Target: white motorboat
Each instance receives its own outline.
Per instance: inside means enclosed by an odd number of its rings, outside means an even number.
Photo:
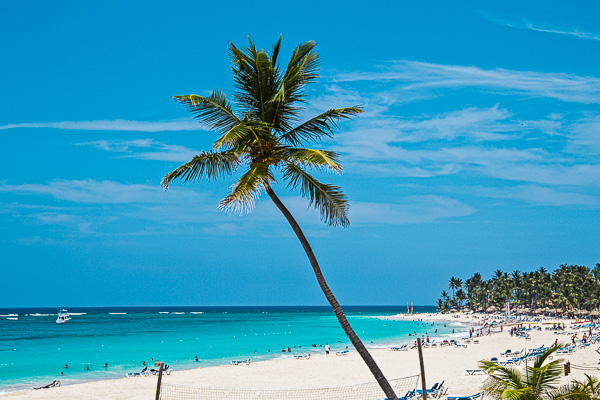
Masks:
[[[71,319],[67,310],[68,309],[60,309],[58,313],[58,317],[57,318],[56,323],[65,323]]]

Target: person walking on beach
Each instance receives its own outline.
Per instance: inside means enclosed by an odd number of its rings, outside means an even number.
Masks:
[[[331,350],[329,345],[330,344],[326,343],[325,348],[326,355],[328,355],[329,354]]]

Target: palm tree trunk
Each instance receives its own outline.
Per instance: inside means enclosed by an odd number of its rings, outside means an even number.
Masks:
[[[374,360],[360,339],[351,327],[340,305],[326,282],[316,258],[309,243],[295,219],[271,188],[267,186],[266,191],[269,196],[285,217],[301,243],[312,267],[320,287],[333,310],[343,330],[372,373],[378,383],[386,395],[388,399],[398,399],[398,397]]]

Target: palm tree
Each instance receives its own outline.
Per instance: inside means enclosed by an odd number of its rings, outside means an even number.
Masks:
[[[449,281],[448,286],[451,290],[452,288],[452,295],[453,301],[455,304],[455,295],[454,290],[459,288],[462,287],[462,279],[454,277],[451,277]]]
[[[319,60],[312,41],[299,44],[293,51],[287,67],[282,71],[277,62],[281,41],[281,35],[269,55],[263,50],[258,51],[250,38],[248,47],[237,48],[232,42],[228,48],[236,91],[232,97],[239,109],[235,110],[220,90],[216,89],[207,97],[195,95],[174,96],[175,100],[183,105],[211,129],[220,135],[213,144],[213,150],[200,153],[165,176],[161,183],[166,189],[173,180],[196,181],[205,176],[209,180],[232,174],[242,167],[247,169],[232,187],[231,192],[218,203],[221,209],[234,213],[250,212],[257,198],[264,190],[285,217],[302,245],[322,290],[346,335],[363,359],[388,398],[397,398],[389,383],[361,341],[351,327],[340,305],[327,284],[313,251],[298,223],[273,190],[276,181],[275,172],[279,171],[288,188],[299,188],[300,194],[319,210],[322,221],[331,226],[348,226],[348,203],[345,195],[338,186],[322,183],[306,171],[312,168],[340,173],[342,169],[337,152],[301,147],[332,136],[337,121],[350,118],[362,112],[360,106],[331,109],[294,127],[299,120],[305,95],[305,86],[318,78]]]
[[[468,298],[462,288],[459,288],[456,293],[455,297],[459,307],[463,306],[462,305],[462,302]]]
[[[557,359],[546,363],[552,354],[563,345],[559,344],[544,351],[535,361],[533,367],[527,366],[524,371],[510,367],[502,366],[498,363],[485,360],[480,362],[480,367],[492,378],[483,386],[486,394],[496,398],[519,400],[558,399],[590,399],[589,390],[582,385],[577,384],[567,385],[560,387],[556,385],[560,378],[562,371],[562,359]]]

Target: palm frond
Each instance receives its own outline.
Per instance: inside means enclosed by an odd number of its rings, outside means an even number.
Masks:
[[[214,142],[213,147],[215,149],[219,149],[223,147],[230,148],[240,149],[240,150],[245,148],[254,142],[259,142],[262,140],[271,140],[273,139],[268,130],[268,125],[260,121],[243,121],[232,128],[221,136]]]
[[[536,393],[540,393],[556,386],[555,384],[562,373],[562,360],[554,360],[540,367],[527,368],[529,384],[530,384]]]
[[[273,119],[274,105],[268,101],[277,93],[279,86],[279,73],[276,65],[264,50],[258,51],[255,47],[253,42],[249,38],[249,46],[239,49],[230,43],[229,49],[235,86],[238,91],[234,94],[234,98],[239,105],[250,111],[254,118],[270,123]],[[278,51],[278,46],[274,51]]]
[[[274,68],[276,67],[277,61],[278,56],[281,44],[282,38],[282,36],[281,33],[276,43],[273,47],[273,49],[271,57],[271,62]]]
[[[242,175],[236,183],[232,186],[230,194],[220,201],[219,206],[220,209],[233,214],[240,214],[249,212],[254,208],[255,200],[259,197],[260,193],[266,186],[275,181],[274,177],[266,164],[262,163],[253,163],[247,172]]]
[[[277,90],[273,91],[269,102],[275,105],[273,118],[269,120],[272,124],[275,130],[283,132],[291,129],[291,125],[298,119],[301,109],[299,106],[294,105],[294,103],[303,102],[305,94],[304,89],[305,86],[318,78],[319,58],[314,48],[317,44],[313,41],[309,41],[298,45],[293,52],[285,72],[275,81]]]
[[[171,172],[165,175],[161,184],[166,190],[173,179],[181,178],[185,182],[198,180],[205,176],[210,180],[215,179],[221,176],[229,175],[237,169],[240,164],[240,160],[237,153],[233,151],[226,151],[222,152],[203,152],[198,155],[194,156],[192,160],[180,166]]]
[[[295,164],[307,167],[314,168],[326,169],[334,171],[338,173],[342,172],[342,167],[339,161],[339,156],[336,152],[324,150],[320,150],[301,148],[293,148],[285,147],[274,152],[274,153],[277,158],[285,160]]]
[[[322,183],[295,164],[291,163],[286,163],[283,168],[284,173],[283,177],[288,183],[288,188],[295,188],[299,186],[301,195],[309,200],[309,206],[313,206],[319,210],[321,217],[328,225],[333,226],[341,225],[345,227],[349,225],[349,221],[347,216],[349,207],[346,197],[342,190],[337,186]]]
[[[206,97],[195,95],[173,96],[174,100],[184,105],[191,112],[204,123],[208,125],[211,129],[223,132],[227,131],[240,122],[233,112],[231,105],[228,102],[225,95],[218,89],[214,89],[210,96]]]
[[[592,395],[587,388],[581,386],[576,383],[569,383],[571,384],[564,385],[556,389],[551,390],[546,393],[546,398],[549,400],[590,400],[592,397]]]
[[[307,121],[295,128],[281,135],[281,141],[296,146],[306,142],[315,142],[323,138],[323,136],[331,137],[335,129],[337,129],[337,121],[344,119],[348,119],[355,115],[363,112],[362,108],[358,106],[331,109]]]
[[[534,368],[540,368],[549,357],[555,352],[561,348],[562,348],[563,344],[559,343],[557,343],[557,344],[550,347],[537,357],[534,363]]]
[[[523,400],[528,399],[532,392],[531,388],[526,387],[526,388],[513,389],[509,389],[503,390],[501,394],[501,398],[504,400]]]
[[[512,388],[516,389],[526,387],[524,382],[522,373],[518,370],[514,368],[499,365],[497,362],[493,362],[485,360],[479,363],[480,368],[484,370],[492,378],[500,382],[508,388]]]

